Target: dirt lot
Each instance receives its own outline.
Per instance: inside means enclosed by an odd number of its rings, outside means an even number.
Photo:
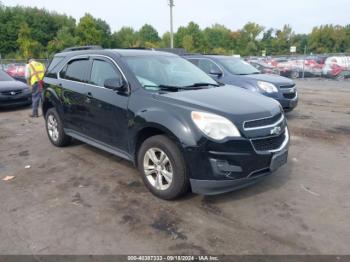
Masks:
[[[29,108],[0,111],[0,179],[14,174],[14,179],[7,182],[0,180],[0,254],[197,254],[350,254],[350,81],[338,82],[320,80],[298,81],[301,102],[296,111],[288,114],[289,124],[292,133],[289,163],[275,174],[255,186],[225,195],[206,197],[191,194],[179,201],[167,202],[155,198],[145,189],[137,172],[128,162],[76,141],[72,146],[62,149],[55,148],[50,143],[45,132],[43,119],[28,119]]]

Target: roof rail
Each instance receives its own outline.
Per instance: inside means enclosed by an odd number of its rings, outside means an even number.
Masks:
[[[63,50],[62,52],[78,51],[87,50],[99,50],[104,49],[100,46],[96,45],[91,45],[89,46],[82,46],[70,47]]]
[[[186,56],[199,55],[204,55],[200,53],[185,53],[181,55]]]

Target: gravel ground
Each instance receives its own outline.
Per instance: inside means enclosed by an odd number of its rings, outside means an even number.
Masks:
[[[157,199],[146,190],[137,172],[130,163],[85,144],[77,142],[64,149],[55,148],[50,143],[45,132],[43,118],[29,119],[30,108],[0,111],[0,179],[6,176],[16,176],[11,181],[0,181],[0,254],[197,254],[339,254],[350,254],[350,142],[350,81],[339,82],[319,80],[297,81],[300,97],[299,107],[287,116],[292,135],[289,162],[275,174],[256,185],[239,191],[223,195],[207,197],[191,194],[177,201],[168,202]]]

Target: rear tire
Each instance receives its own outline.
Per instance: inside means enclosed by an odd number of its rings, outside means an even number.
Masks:
[[[188,192],[189,186],[189,178],[188,180],[186,165],[182,154],[178,146],[174,142],[164,135],[158,135],[149,138],[143,142],[139,150],[137,159],[139,171],[146,186],[151,192],[151,193],[160,198],[166,200],[170,200],[178,198]]]
[[[67,136],[64,132],[63,128],[63,124],[55,108],[50,108],[46,113],[45,117],[46,123],[46,128],[48,136],[52,144],[58,147],[63,147],[69,145],[71,141],[71,137]]]

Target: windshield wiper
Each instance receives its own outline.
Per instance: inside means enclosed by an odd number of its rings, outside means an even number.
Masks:
[[[217,87],[220,85],[218,84],[211,83],[201,82],[197,82],[199,83],[195,83],[191,85],[185,86],[185,88],[193,88],[200,87],[213,86]]]
[[[178,86],[166,85],[144,85],[145,88],[159,88],[161,90],[172,91],[176,91],[184,89],[186,89],[186,88]]]
[[[171,91],[187,90],[191,90],[202,89],[208,86],[219,86],[218,84],[208,83],[194,83],[194,84],[186,86],[181,86],[163,85],[144,85],[145,88],[159,88],[160,90]]]

